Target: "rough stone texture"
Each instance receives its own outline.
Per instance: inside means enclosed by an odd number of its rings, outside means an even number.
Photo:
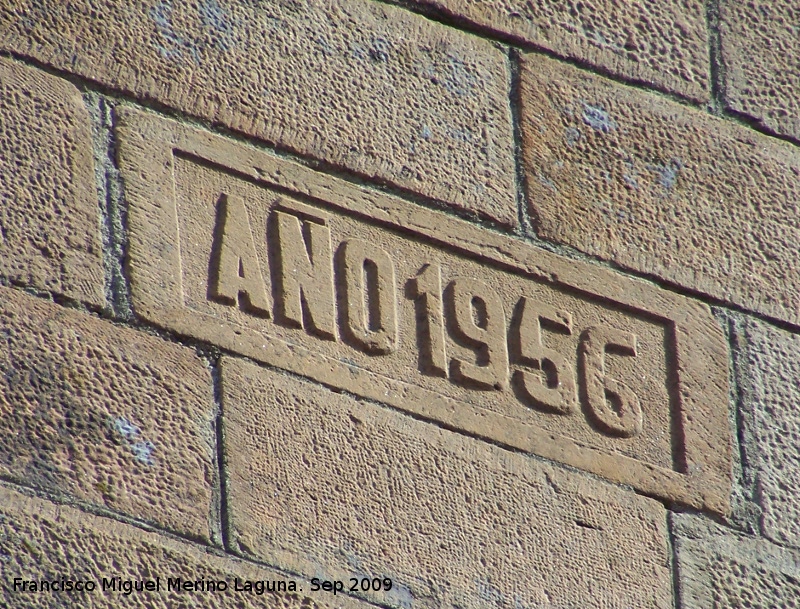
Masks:
[[[776,546],[765,540],[741,536],[695,516],[679,514],[671,516],[677,559],[681,609],[726,609],[730,608],[755,609],[795,609],[800,607],[800,554]]]
[[[54,291],[96,305],[104,304],[104,278],[99,239],[98,196],[94,174],[88,112],[77,89],[66,81],[0,57],[0,218],[0,272],[10,280]]]
[[[346,182],[230,140],[137,110],[120,109],[118,116],[119,165],[129,206],[131,291],[137,314],[163,327],[495,442],[578,467],[653,495],[722,513],[727,512],[730,487],[727,369],[727,346],[722,331],[706,306],[635,279],[549,253],[451,217]],[[368,258],[374,271],[363,273]]]
[[[724,96],[728,107],[757,119],[766,127],[778,133],[800,139],[800,18],[800,4],[795,0],[721,0],[720,5],[720,22],[722,61],[725,71]]]
[[[192,351],[5,288],[0,288],[0,427],[0,474],[25,484],[68,493],[89,502],[120,511],[199,538],[208,539],[214,449],[212,428],[213,406],[210,373]]]
[[[800,322],[800,271],[796,248],[800,240],[800,151],[792,145],[772,139],[731,122],[721,120],[650,93],[635,90],[548,59],[531,55],[524,57],[522,81],[524,155],[531,212],[541,237],[566,243],[588,253],[720,299],[794,323]]]
[[[545,606],[550,607],[672,607],[664,508],[654,501],[436,427],[405,416],[245,362],[225,358],[222,363],[224,443],[231,539],[240,552],[298,572],[344,578],[365,575],[389,576],[413,598],[417,607]]]
[[[441,11],[554,52],[562,56],[593,64],[613,74],[663,88],[699,101],[706,101],[709,96],[708,73],[708,40],[704,3],[699,0],[672,0],[660,2],[619,2],[608,0],[554,2],[547,0],[414,0],[417,4],[430,5]]]
[[[758,496],[763,512],[762,525],[766,536],[779,543],[800,546],[800,423],[800,336],[786,332],[760,322],[750,321],[746,325],[747,351],[744,361],[743,377],[746,403],[754,429],[750,430],[753,438]]]
[[[272,584],[277,581],[291,582],[291,576],[244,563],[236,559],[212,554],[200,547],[180,542],[107,519],[84,513],[70,507],[60,506],[0,487],[0,554],[3,558],[3,584],[0,595],[5,607],[38,609],[136,607],[151,609],[183,609],[194,608],[247,609],[251,608],[320,609],[370,607],[365,603],[323,591],[310,593],[307,581],[295,580],[298,593],[254,593],[234,590],[237,577],[242,588],[246,581]],[[86,594],[57,592],[31,593],[13,592],[14,577],[28,580],[89,579],[96,583],[97,590]],[[157,591],[135,591],[129,595],[101,588],[103,577],[137,581],[159,579],[161,589]],[[177,591],[167,589],[167,577],[193,581],[224,581],[229,585],[226,591]]]
[[[403,187],[511,225],[516,223],[512,127],[508,99],[509,77],[505,55],[489,43],[394,7],[361,0],[253,3],[233,1],[122,3],[111,0],[83,0],[67,3],[16,0],[0,9],[0,48],[28,56],[145,99],[151,99],[370,177]]]

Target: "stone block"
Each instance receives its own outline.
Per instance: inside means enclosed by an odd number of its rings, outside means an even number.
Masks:
[[[214,470],[215,438],[211,424],[215,415],[209,370],[191,350],[12,290],[0,287],[0,423],[0,474],[24,484],[73,495],[78,499],[154,523],[185,534],[208,540]]]
[[[766,540],[742,536],[699,517],[685,514],[674,514],[671,518],[676,550],[680,607],[684,609],[696,609],[746,607],[750,609],[795,609],[800,607],[800,554],[775,545]]]
[[[452,16],[507,37],[551,51],[561,56],[594,65],[614,75],[674,92],[697,101],[709,99],[708,68],[708,40],[705,5],[700,0],[652,2],[617,2],[610,0],[555,2],[544,0],[413,0],[418,4],[431,6],[439,13]]]
[[[800,547],[800,423],[800,336],[757,321],[748,321],[745,330],[747,353],[741,358],[743,367],[741,374],[749,421],[753,421],[753,429],[749,430],[755,455],[751,455],[758,490],[757,497],[763,510],[762,525],[766,536],[779,543]]]
[[[224,459],[227,476],[230,533],[233,546],[241,553],[295,572],[331,578],[389,577],[413,599],[413,606],[476,609],[487,605],[533,607],[673,607],[664,509],[658,502],[594,479],[514,453],[295,378],[226,357],[222,363]],[[372,593],[369,600],[382,601],[381,593]]]
[[[309,583],[286,574],[248,564],[229,556],[212,553],[207,549],[62,505],[57,505],[4,488],[0,488],[0,550],[3,561],[3,585],[0,589],[0,604],[17,609],[60,609],[65,608],[98,609],[124,606],[145,609],[207,608],[212,609],[298,609],[312,607],[320,609],[355,609],[371,605],[326,592],[310,593]],[[93,582],[94,590],[88,592],[75,590],[75,582]],[[57,590],[40,591],[43,579],[50,587],[55,581]],[[62,580],[72,581],[72,591],[61,590]],[[31,592],[31,582],[37,583],[37,592]],[[290,591],[292,581],[297,591]]]
[[[726,105],[731,109],[756,119],[769,130],[800,140],[800,64],[796,61],[800,53],[800,5],[794,0],[721,0],[720,6],[721,61],[724,67],[724,94]]]
[[[489,42],[430,21],[396,7],[364,0],[288,2],[189,1],[134,3],[100,0],[42,4],[39,0],[15,0],[0,9],[0,48],[30,57],[145,100],[151,100],[373,179],[407,189],[511,226],[517,219],[507,56]]]
[[[12,281],[59,293],[98,306],[105,304],[98,196],[92,155],[89,116],[79,91],[68,82],[5,58],[0,58],[0,161],[0,273]]]
[[[550,59],[529,55],[524,58],[522,77],[522,122],[524,161],[531,214],[540,236],[679,286],[793,323],[800,323],[800,270],[796,249],[800,239],[800,150],[793,146],[646,91],[633,89]]]

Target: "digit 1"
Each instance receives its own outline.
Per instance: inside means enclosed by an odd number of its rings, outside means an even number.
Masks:
[[[447,377],[447,366],[440,266],[434,264],[426,264],[421,270],[416,277],[411,279],[411,289],[414,297],[418,303],[417,316],[421,338],[420,364],[423,370],[432,376]]]

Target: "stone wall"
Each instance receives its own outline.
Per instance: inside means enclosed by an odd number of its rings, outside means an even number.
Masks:
[[[150,0],[146,2],[6,0],[0,8],[0,605],[11,607],[321,607],[570,609],[800,607],[800,66],[800,13],[794,1],[547,2],[447,0]]]

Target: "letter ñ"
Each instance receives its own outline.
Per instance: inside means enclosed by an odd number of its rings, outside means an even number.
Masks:
[[[314,222],[306,222],[308,241],[304,238],[301,222],[296,216],[279,211],[274,212],[278,237],[279,251],[278,275],[279,287],[278,314],[298,328],[304,325],[303,302],[305,302],[307,313],[307,329],[328,340],[336,339],[333,271],[330,228]]]

